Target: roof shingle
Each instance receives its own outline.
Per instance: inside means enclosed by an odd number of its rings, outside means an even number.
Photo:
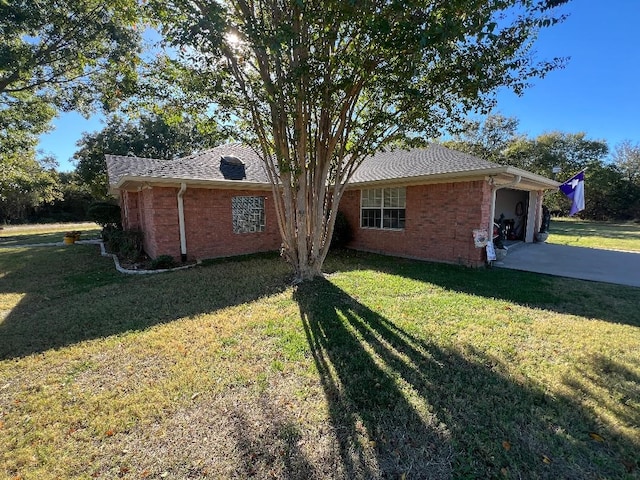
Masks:
[[[241,144],[228,144],[178,159],[165,160],[111,155],[106,156],[110,187],[115,187],[123,177],[133,177],[150,181],[157,179],[212,181],[231,181],[255,183],[269,183],[269,179],[261,159],[252,148]],[[431,175],[476,172],[501,167],[497,164],[435,144],[422,149],[383,151],[365,159],[352,178],[351,183],[360,183],[418,177]],[[243,166],[229,164],[220,160],[225,156],[236,156],[243,162]]]
[[[182,158],[166,160],[124,156],[106,155],[108,176],[110,186],[115,187],[123,177],[134,177],[151,180],[160,178],[181,180],[220,181],[230,180],[257,183],[268,183],[268,177],[261,159],[250,147],[238,144],[227,144]],[[221,162],[222,156],[234,156],[242,160],[245,166],[231,165],[227,162]]]
[[[426,148],[407,150],[391,150],[380,152],[371,157],[365,159],[352,178],[352,183],[399,179],[439,174],[445,174],[475,171],[500,167],[499,165],[462,152],[455,151],[436,144],[433,144]]]

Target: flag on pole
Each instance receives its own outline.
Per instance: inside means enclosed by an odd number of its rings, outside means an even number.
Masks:
[[[584,191],[584,170],[583,170],[570,179],[561,184],[559,188],[572,202],[572,203],[569,215],[572,216],[585,208]]]

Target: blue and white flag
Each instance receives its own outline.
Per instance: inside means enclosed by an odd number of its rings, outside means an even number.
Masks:
[[[572,200],[572,203],[569,215],[572,216],[585,208],[584,185],[584,171],[582,171],[559,186],[559,188],[568,198]]]

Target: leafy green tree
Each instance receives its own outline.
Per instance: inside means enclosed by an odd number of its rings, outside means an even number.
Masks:
[[[451,140],[443,142],[445,146],[505,165],[510,165],[552,178],[554,167],[559,167],[562,175],[570,176],[594,162],[601,162],[608,153],[608,146],[605,141],[588,139],[584,132],[576,133],[552,132],[542,134],[535,138],[530,138],[518,132],[519,120],[513,117],[506,117],[498,114],[489,115],[483,120],[465,120],[458,134]]]
[[[33,209],[33,213],[29,216],[29,220],[39,223],[56,222],[71,222],[84,221],[88,220],[88,210],[93,198],[88,188],[82,183],[75,172],[57,172],[57,187],[58,195],[53,201],[39,204]]]
[[[484,121],[466,121],[457,135],[444,145],[505,165],[510,165],[561,181],[565,180],[586,167],[585,180],[587,192],[584,211],[580,215],[585,218],[603,220],[636,218],[640,215],[637,189],[633,185],[633,179],[640,179],[640,148],[627,141],[617,147],[613,164],[607,163],[608,145],[604,140],[589,139],[585,133],[550,132],[531,139],[517,132],[518,121],[514,118],[506,118],[499,115],[488,115]],[[564,214],[569,213],[570,203],[561,192],[549,192],[544,200],[550,210]],[[555,166],[559,169],[559,173],[554,173]]]
[[[604,169],[604,159],[608,152],[608,146],[605,141],[588,139],[585,133],[549,132],[532,139],[521,137],[515,140],[503,150],[500,163],[517,167],[534,173],[561,181],[566,180],[584,168],[590,168],[591,172],[587,170],[585,183],[588,187],[587,199],[606,198],[606,192],[598,190],[607,184],[591,180],[592,172],[601,171],[609,174],[614,173]],[[545,197],[545,203],[550,210],[567,214],[570,208],[570,201],[561,193],[558,191],[549,193]],[[594,204],[588,199],[585,210],[580,214],[585,217],[589,216],[591,210],[589,206]],[[560,170],[557,174],[553,172],[556,167]]]
[[[508,117],[498,114],[491,114],[486,116],[484,120],[472,119],[464,120],[456,135],[450,140],[444,141],[443,144],[449,148],[471,154],[484,159],[498,163],[504,163],[504,153],[507,148],[517,142],[527,138],[517,133],[519,120],[513,117]]]
[[[554,176],[553,170],[555,166],[560,168],[559,178],[570,177],[582,169],[596,163],[602,162],[608,153],[608,146],[605,140],[589,140],[584,132],[576,133],[552,132],[540,135],[531,141],[529,162],[523,167],[536,173],[550,177]],[[508,148],[505,154],[506,161],[510,164],[511,156],[515,151]]]
[[[601,164],[608,153],[608,146],[605,140],[592,140],[587,138],[585,133],[576,133],[552,132],[542,134],[535,138],[520,137],[511,142],[507,147],[502,150],[499,163],[520,168],[551,178],[561,180],[569,178],[579,171],[592,165]],[[554,173],[555,168],[559,169],[559,173]]]
[[[588,167],[585,173],[585,209],[580,213],[581,217],[594,220],[621,220],[631,218],[630,212],[629,193],[626,183],[618,168],[611,163],[593,162]],[[557,193],[559,206],[565,214],[569,210],[569,203],[561,193]]]
[[[283,241],[283,255],[293,265],[298,282],[319,275],[328,250],[340,199],[351,176],[365,156],[418,134],[432,138],[447,126],[455,125],[468,110],[484,110],[491,106],[497,87],[507,86],[520,94],[531,77],[540,77],[563,63],[561,59],[537,62],[529,52],[538,31],[563,19],[552,9],[566,0],[506,0],[498,2],[471,0],[440,1],[397,0],[348,2],[341,0],[314,2],[264,0],[207,2],[196,0],[149,0],[149,7],[165,39],[174,47],[181,66],[192,78],[207,79],[209,90],[215,90],[217,105],[238,120],[247,133],[246,138],[261,154],[272,182],[279,228]]]
[[[33,209],[45,203],[49,203],[61,197],[58,187],[58,175],[51,164],[47,165],[36,160],[34,152],[30,151],[11,156],[7,155],[0,156],[0,223],[13,223],[25,221]]]
[[[103,130],[92,133],[85,133],[77,143],[78,148],[73,158],[77,162],[76,173],[96,199],[106,199],[108,195],[108,185],[105,158],[105,154],[126,155],[165,159],[185,156],[218,145],[223,138],[223,134],[212,119],[204,114],[199,119],[183,116],[171,116],[167,117],[150,114],[145,114],[136,120],[127,120],[118,116],[111,116]]]
[[[0,99],[0,158],[17,155],[21,152],[29,152],[35,149],[38,141],[38,136],[49,129],[49,123],[55,114],[55,109],[45,102],[33,97],[27,101],[13,101],[10,106],[3,105]]]
[[[136,69],[138,64],[140,35],[136,28],[140,12],[137,0],[112,0],[108,2],[97,0],[56,1],[50,0],[11,0],[0,2],[0,114],[1,148],[16,153],[18,148],[37,141],[37,135],[46,130],[57,111],[79,110],[86,113],[98,105],[111,109],[135,90]],[[9,142],[19,142],[16,147]]]
[[[613,160],[616,165],[626,180],[632,183],[640,186],[640,144],[634,144],[629,140],[625,140],[616,146],[613,155]]]
[[[617,145],[612,156],[614,165],[624,181],[618,188],[618,195],[622,197],[620,209],[624,214],[624,218],[631,219],[640,219],[640,143],[633,144],[630,140],[626,140]]]

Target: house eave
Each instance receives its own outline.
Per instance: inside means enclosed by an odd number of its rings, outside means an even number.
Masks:
[[[191,187],[217,189],[263,190],[267,190],[271,188],[271,184],[264,182],[253,182],[241,180],[229,180],[193,179],[162,177],[122,176],[116,184],[110,187],[111,193],[117,193],[118,190],[139,190],[151,187],[175,187],[179,188],[183,183]]]
[[[560,183],[542,176],[511,166],[503,166],[499,167],[464,171],[433,174],[355,182],[349,182],[347,189],[372,188],[385,185],[402,185],[406,186],[468,181],[487,180],[497,186],[510,182],[517,176],[521,177],[520,183],[513,188],[524,190],[546,190],[559,188]],[[119,190],[139,190],[150,187],[172,187],[179,188],[182,183],[186,183],[189,187],[216,189],[271,190],[271,184],[266,182],[252,182],[240,180],[187,179],[183,178],[131,176],[122,176],[115,185],[111,185],[109,190],[112,195],[117,195]]]
[[[507,166],[500,166],[500,167],[454,172],[420,175],[409,177],[404,177],[362,181],[349,183],[346,189],[357,189],[365,187],[368,188],[386,185],[402,185],[406,186],[482,180],[488,179],[495,184],[508,183],[518,176],[522,178],[520,184],[515,188],[525,190],[545,190],[558,188],[560,183],[542,176],[513,167]]]
[[[557,189],[561,184],[561,183],[543,176],[517,168],[517,167],[508,166],[502,168],[506,168],[505,173],[510,175],[517,176],[521,176],[523,181],[530,183],[535,183],[546,186],[544,189]]]

